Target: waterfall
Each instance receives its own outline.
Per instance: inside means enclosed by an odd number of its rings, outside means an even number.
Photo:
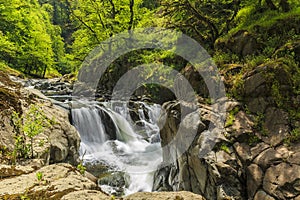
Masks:
[[[135,102],[133,108],[129,108],[125,102],[111,102],[107,103],[85,102],[80,102],[80,104],[73,106],[72,113],[72,122],[79,132],[81,137],[80,155],[83,157],[84,163],[104,163],[110,167],[113,171],[119,171],[124,172],[124,177],[127,183],[123,187],[125,195],[140,191],[152,191],[153,177],[154,172],[162,161],[162,153],[160,144],[159,129],[157,122],[161,109],[160,105],[152,104],[147,104],[143,102]],[[110,193],[113,189],[105,184],[101,188]],[[133,120],[131,117],[133,114]]]

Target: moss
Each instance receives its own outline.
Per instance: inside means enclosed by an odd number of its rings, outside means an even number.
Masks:
[[[230,154],[230,150],[228,146],[227,147],[226,143],[222,143],[220,147],[220,151],[221,150],[229,154]]]
[[[288,136],[284,139],[284,143],[288,145],[290,145],[294,143],[300,142],[300,128],[296,128],[294,129],[290,132],[289,136]]]
[[[226,121],[225,126],[226,127],[233,125],[235,119],[235,115],[239,112],[239,107],[235,107],[234,109],[230,111]]]
[[[223,151],[229,154],[231,153],[230,148],[231,145],[233,145],[228,142],[222,141],[224,142],[220,142],[215,145],[213,149],[215,152],[219,151]]]
[[[248,135],[248,141],[247,142],[250,146],[254,146],[258,144],[261,140],[258,136],[253,133],[249,134]]]

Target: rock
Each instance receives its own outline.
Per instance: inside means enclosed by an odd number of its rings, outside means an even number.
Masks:
[[[252,34],[245,30],[241,30],[231,36],[230,39],[224,41],[218,40],[215,45],[216,48],[221,49],[226,51],[226,50],[236,54],[245,57],[243,56],[254,54],[259,50],[260,46],[260,45],[256,40],[256,39]]]
[[[284,139],[288,134],[289,130],[288,113],[280,109],[271,107],[273,108],[267,108],[265,115],[265,122],[263,123],[263,127],[266,132],[266,136],[261,139],[266,143],[271,145],[272,146],[276,146],[284,140]]]
[[[276,199],[272,197],[262,190],[261,190],[257,192],[254,198],[254,200],[274,200]]]
[[[5,178],[9,177],[18,176],[23,174],[27,174],[32,172],[35,171],[35,168],[31,166],[23,166],[19,165],[15,166],[9,165],[5,165],[1,164],[0,167],[0,176],[1,178]]]
[[[239,165],[231,147],[228,147],[229,153],[213,148],[216,142],[227,141],[223,134],[224,130],[220,129],[221,125],[218,114],[213,112],[211,108],[205,106],[195,111],[191,110],[181,122],[180,127],[187,136],[183,137],[178,136],[181,143],[173,146],[169,145],[168,148],[163,148],[163,157],[165,166],[163,166],[154,174],[154,189],[159,190],[171,190],[176,191],[187,190],[204,196],[208,199],[224,199],[229,198],[238,199],[242,199],[243,193],[243,187],[239,178]],[[162,106],[168,115],[163,117],[166,121],[165,125],[160,133],[161,135],[162,145],[166,145],[170,143],[179,129],[179,122],[180,117],[179,106],[176,102],[168,102]],[[196,135],[190,138],[190,133],[194,131]],[[209,130],[205,130],[209,124],[213,124]],[[201,116],[201,120],[197,119],[196,114]]]
[[[158,167],[154,174],[155,179],[154,177],[153,189],[151,190],[160,192],[163,191],[173,191],[172,185],[173,186],[175,186],[172,181],[176,180],[175,176],[171,176],[173,175],[177,175],[177,173],[178,173],[175,165],[166,165],[166,167],[163,163],[162,165]]]
[[[34,172],[16,177],[5,179],[0,181],[0,198],[7,199],[16,199],[21,196],[26,196],[32,199],[59,199],[63,196],[69,193],[75,191],[86,190],[97,190],[98,188],[96,184],[91,181],[80,174],[75,168],[68,164],[65,164],[57,164],[46,166]],[[41,174],[41,178],[39,181],[37,174]]]
[[[22,88],[19,84],[12,82],[5,74],[0,81],[0,104],[4,102],[10,102],[5,104],[5,106],[1,106],[1,110],[0,115],[1,119],[0,125],[2,125],[0,129],[0,147],[12,151],[15,145],[15,140],[14,136],[16,132],[13,125],[11,114],[15,111],[21,114],[26,113],[32,104],[41,112],[46,116],[47,121],[51,122],[51,126],[45,126],[43,132],[33,138],[33,142],[34,158],[44,159],[44,164],[59,162],[68,162],[76,164],[79,156],[78,152],[80,144],[80,138],[79,134],[74,127],[70,124],[69,119],[68,112],[55,106],[46,98],[42,98],[35,93],[26,89]],[[6,99],[2,99],[1,92],[5,91]],[[25,143],[27,144],[31,143],[30,138],[26,137]]]
[[[4,149],[8,151],[12,151],[14,149],[14,145],[15,141],[13,137],[14,128],[11,122],[11,116],[13,112],[13,111],[11,108],[10,110],[6,110],[2,112],[0,112],[0,119],[1,117],[0,126],[0,145],[1,149]]]
[[[254,124],[254,122],[247,116],[245,112],[241,111],[240,111],[235,115],[235,119],[230,129],[231,132],[234,132],[234,137],[238,138],[239,141],[239,137],[243,137],[244,134],[248,134],[253,132],[252,128]]]
[[[280,164],[271,167],[266,171],[265,176],[263,182],[263,188],[267,193],[272,194],[280,199],[287,199],[294,198],[300,194],[300,166],[298,165],[284,163],[280,163]]]
[[[33,145],[36,152],[36,156],[39,157],[45,153],[44,157],[49,157],[49,163],[64,162],[69,162],[74,164],[78,163],[79,156],[78,152],[80,144],[80,136],[76,129],[70,124],[69,119],[68,113],[61,109],[52,105],[50,102],[46,101],[44,104],[40,104],[40,110],[42,110],[48,119],[55,121],[52,126],[45,128],[44,133],[40,135],[38,135]],[[42,146],[39,144],[42,139],[46,143]]]
[[[245,79],[244,86],[245,84],[244,91],[246,96],[249,97],[256,97],[260,95],[262,93],[259,90],[266,82],[264,75],[261,73],[255,73],[254,75],[250,76],[249,77]]]
[[[102,189],[104,191],[111,194],[116,196],[120,196],[124,195],[124,188],[127,187],[128,187],[128,183],[126,183],[125,173],[123,172],[111,172],[105,176],[98,179],[98,184]],[[107,191],[104,189],[108,186],[109,187]],[[112,191],[114,192],[111,192]]]
[[[300,165],[300,152],[294,152],[288,157],[287,162],[288,162],[292,164],[295,164]]]
[[[200,74],[193,66],[189,65],[188,65],[183,69],[182,69],[181,73],[186,79],[192,87],[196,93],[203,97],[208,97],[209,95],[209,91],[206,84]],[[182,90],[185,91],[187,90]]]
[[[237,155],[243,164],[249,164],[252,159],[251,151],[250,150],[250,146],[248,144],[244,143],[240,143],[236,142],[233,146],[234,146],[235,151]]]
[[[125,200],[192,200],[190,199],[197,200],[205,200],[205,198],[199,195],[191,193],[191,192],[182,191],[180,192],[152,192],[154,193],[146,192],[139,192],[128,196],[123,199]]]
[[[267,149],[271,147],[263,142],[261,142],[259,143],[255,146],[250,149],[253,160],[254,159],[262,152]]]
[[[266,109],[271,103],[274,100],[270,97],[260,97],[252,98],[246,97],[246,99],[249,110],[250,111],[253,113],[263,113]]]
[[[272,165],[278,164],[282,162],[282,156],[279,152],[272,148],[270,148],[264,151],[255,158],[254,163],[258,164],[263,170],[265,170]]]
[[[254,164],[251,164],[247,169],[247,186],[248,198],[252,199],[256,193],[258,188],[261,186],[263,179],[263,172],[258,165]]]
[[[70,192],[69,194],[65,195],[60,199],[65,200],[72,200],[76,199],[81,200],[106,200],[111,199],[110,197],[99,191],[93,190],[81,190],[83,191],[78,191]]]

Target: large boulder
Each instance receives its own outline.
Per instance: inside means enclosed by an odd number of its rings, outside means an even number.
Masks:
[[[194,111],[190,109],[191,112],[184,117],[180,124],[180,128],[184,136],[177,136],[179,128],[179,124],[181,117],[179,102],[169,102],[162,105],[166,112],[162,118],[166,118],[165,124],[160,131],[163,149],[163,158],[164,162],[156,172],[153,190],[164,191],[174,191],[187,190],[202,195],[208,199],[225,199],[227,198],[242,199],[244,189],[239,176],[239,167],[237,163],[237,159],[232,148],[228,148],[227,152],[218,148],[213,148],[215,143],[221,143],[227,141],[220,128],[220,122],[217,116],[221,113],[215,113],[204,104],[201,108]],[[191,135],[191,133],[196,133],[196,135]],[[197,114],[200,118],[196,118]],[[211,141],[212,137],[215,141]]]
[[[15,177],[6,179],[0,181],[0,199],[18,199],[26,197],[32,199],[59,199],[64,196],[70,193],[75,191],[88,190],[99,190],[98,186],[93,182],[87,178],[81,175],[75,168],[68,164],[56,164],[52,165],[46,166],[38,170],[28,174],[24,174],[20,176]]]
[[[74,127],[70,124],[69,119],[68,112],[52,104],[46,97],[31,90],[24,88],[19,84],[12,81],[10,79],[6,74],[1,72],[0,87],[0,105],[4,105],[0,107],[1,126],[0,131],[0,145],[1,149],[5,149],[7,151],[12,151],[15,147],[16,141],[15,137],[17,133],[16,124],[14,124],[12,116],[14,112],[18,113],[21,116],[29,112],[30,108],[32,105],[45,115],[47,121],[51,122],[49,126],[44,126],[42,133],[38,134],[37,136],[33,137],[32,144],[34,152],[33,153],[34,158],[39,158],[44,160],[44,164],[60,162],[64,162],[77,163],[79,155],[78,151],[80,144],[80,138],[79,134]],[[28,137],[26,137],[25,143],[30,144],[32,140]]]
[[[215,47],[224,51],[228,51],[232,53],[236,54],[240,56],[245,56],[254,54],[258,52],[261,46],[262,45],[257,42],[257,40],[254,35],[249,32],[245,30],[241,30],[233,34],[229,39],[223,40],[217,40]]]

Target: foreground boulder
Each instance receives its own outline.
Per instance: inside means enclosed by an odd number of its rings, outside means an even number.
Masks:
[[[190,192],[183,191],[179,192],[151,192],[153,193],[147,192],[142,192],[133,194],[128,196],[123,199],[126,200],[205,200],[202,196],[195,194],[194,194]]]
[[[98,186],[93,182],[87,178],[81,175],[75,168],[68,164],[55,164],[46,166],[38,170],[31,173],[11,178],[5,179],[0,181],[0,199],[18,199],[26,197],[32,199],[60,199],[64,196],[70,193],[75,191],[88,190],[97,190]],[[102,197],[105,196],[101,192]]]

